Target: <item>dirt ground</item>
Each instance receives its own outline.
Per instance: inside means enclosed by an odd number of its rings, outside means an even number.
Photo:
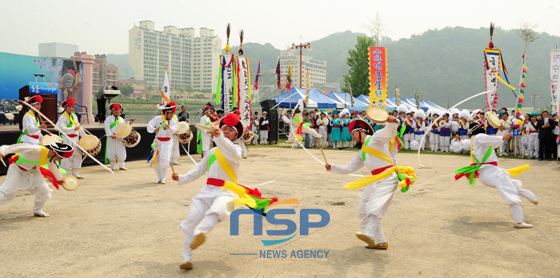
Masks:
[[[266,230],[283,230],[287,226],[264,223],[264,236],[254,236],[252,216],[240,216],[240,236],[230,236],[230,218],[222,222],[208,235],[206,243],[196,250],[193,260],[195,269],[188,271],[180,270],[183,234],[175,228],[187,214],[192,198],[206,181],[204,176],[193,183],[179,187],[169,177],[167,184],[157,186],[155,172],[142,161],[127,162],[128,171],[120,171],[113,175],[98,166],[84,168],[80,173],[86,178],[77,191],[55,191],[45,208],[51,218],[34,218],[32,214],[34,196],[22,191],[10,204],[0,206],[0,277],[178,277],[189,276],[260,277],[282,276],[289,277],[412,277],[556,277],[560,276],[560,193],[556,189],[560,170],[557,162],[510,159],[500,159],[500,167],[511,168],[529,162],[532,169],[517,177],[538,196],[540,204],[536,206],[523,199],[523,209],[526,221],[535,225],[533,229],[513,229],[513,219],[509,207],[496,190],[477,182],[475,188],[469,187],[467,180],[454,181],[453,170],[471,163],[468,156],[421,155],[422,163],[427,168],[419,168],[416,154],[398,154],[399,165],[415,166],[419,180],[407,193],[397,192],[382,224],[389,246],[388,250],[367,250],[354,234],[359,230],[357,208],[362,189],[346,190],[342,185],[358,177],[330,173],[301,149],[250,147],[249,159],[243,160],[238,177],[240,183],[250,186],[278,178],[275,182],[258,187],[265,196],[275,196],[282,200],[298,197],[301,205],[281,205],[276,208],[293,208],[297,215],[277,218],[293,219],[298,227],[298,235],[284,243],[266,247],[260,241],[287,237],[267,235]],[[330,216],[330,222],[323,228],[311,228],[308,236],[299,234],[299,214],[302,209],[324,209]],[[327,150],[326,155],[330,163],[345,164],[355,155],[355,151]],[[325,258],[297,258],[306,250],[329,252]],[[194,164],[184,155],[175,170],[185,174]],[[274,250],[287,256],[276,258],[266,250]],[[319,150],[310,150],[316,157],[321,158]],[[368,174],[364,167],[357,174]]]

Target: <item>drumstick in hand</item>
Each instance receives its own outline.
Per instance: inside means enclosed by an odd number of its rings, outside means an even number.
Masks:
[[[325,160],[325,164],[328,164],[326,157],[323,151],[322,146],[320,149],[322,153],[324,160]]]
[[[173,163],[170,163],[170,165],[172,170],[172,174],[175,174],[174,167],[173,168]]]

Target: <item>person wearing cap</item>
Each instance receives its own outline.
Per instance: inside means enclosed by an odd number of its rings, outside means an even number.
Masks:
[[[529,159],[539,158],[539,141],[538,134],[539,132],[537,126],[538,124],[537,119],[538,113],[533,111],[530,115],[530,121],[526,124],[525,131],[528,135],[528,148],[527,146],[528,151],[528,155]]]
[[[192,259],[194,250],[206,241],[207,234],[220,222],[226,219],[234,208],[234,201],[239,196],[229,189],[237,188],[237,174],[242,158],[242,149],[236,142],[242,135],[244,127],[237,114],[229,113],[219,122],[219,128],[213,127],[212,134],[216,147],[212,148],[202,160],[187,173],[183,175],[173,174],[172,178],[179,185],[191,183],[206,174],[208,180],[192,201],[188,215],[180,224],[178,228],[184,232],[183,251],[183,259],[179,269],[193,269]]]
[[[414,113],[412,109],[408,111],[406,115],[406,119],[404,123],[406,130],[404,136],[403,135],[404,141],[405,149],[410,149],[410,142],[414,140],[414,131],[415,121],[413,117]]]
[[[153,154],[150,160],[151,165],[153,166],[157,176],[157,180],[156,184],[165,184],[168,170],[170,163],[173,142],[171,137],[177,132],[177,123],[172,120],[174,106],[169,103],[164,103],[157,106],[158,109],[162,110],[162,114],[154,117],[147,125],[147,131],[150,133],[155,133],[156,141],[155,139]]]
[[[318,126],[318,133],[322,136],[319,140],[317,146],[320,147],[324,147],[328,146],[327,135],[328,137],[327,128],[328,124],[329,126],[329,120],[327,116],[327,113],[325,109],[321,109],[320,117],[316,120],[316,126]]]
[[[251,140],[251,145],[253,145],[258,144],[259,140],[259,118],[257,110],[256,112],[255,110],[254,114],[251,119],[251,129],[254,135],[252,142]]]
[[[81,136],[86,136],[87,134],[80,126],[78,119],[74,112],[76,103],[75,99],[69,98],[61,104],[65,111],[60,115],[56,124],[67,136],[62,136],[63,143],[72,146],[75,150]],[[67,159],[62,160],[61,167],[74,176],[79,179],[83,179],[83,177],[79,175],[79,171],[82,166],[82,156],[79,151],[75,151],[72,156]]]
[[[514,228],[532,228],[533,225],[524,222],[524,217],[519,196],[526,198],[530,202],[536,205],[538,204],[537,198],[533,192],[523,188],[521,181],[511,178],[511,176],[516,175],[522,172],[527,168],[520,167],[508,170],[498,167],[498,158],[494,150],[501,145],[503,141],[511,139],[512,133],[504,133],[505,127],[503,124],[499,127],[499,133],[495,136],[485,135],[481,124],[472,127],[469,131],[471,138],[470,150],[472,165],[463,167],[455,171],[455,179],[457,180],[463,177],[467,177],[471,186],[474,186],[474,181],[477,176],[484,185],[496,188],[504,200],[506,200],[512,212],[514,220]]]
[[[197,148],[197,152],[200,153],[203,158],[210,149],[211,147],[211,134],[197,130],[197,137],[198,143]],[[204,126],[209,126],[213,123],[211,119],[213,112],[213,107],[209,102],[203,109],[203,115],[201,118],[199,123]]]
[[[18,139],[17,143],[24,143],[32,145],[39,145],[40,141],[42,137],[41,130],[48,128],[44,123],[40,123],[38,117],[33,109],[29,108],[29,110],[24,116],[22,120],[22,133]],[[36,95],[26,100],[27,103],[37,110],[40,111],[43,99],[40,95]]]
[[[439,129],[440,121],[438,120],[440,112],[433,109],[432,113],[432,117],[430,125],[433,123],[432,128],[429,135],[430,139],[430,150],[433,152],[439,152],[440,147],[439,144],[440,140]]]
[[[353,142],[351,134],[348,128],[351,122],[349,118],[350,113],[348,109],[343,109],[339,116],[341,118],[340,122],[341,126],[341,138],[343,143],[343,147],[352,147],[352,142]]]
[[[50,215],[42,210],[46,202],[52,195],[52,191],[45,180],[46,177],[57,189],[62,182],[63,177],[57,163],[65,158],[71,157],[74,151],[72,147],[68,145],[60,143],[53,143],[47,146],[41,146],[24,144],[4,145],[0,147],[0,159],[11,153],[16,154],[9,159],[9,165],[4,183],[0,187],[0,205],[7,204],[15,198],[18,191],[28,191],[35,195],[35,199],[33,211],[35,217],[47,217]]]
[[[122,107],[119,103],[114,103],[110,105],[111,116],[107,117],[104,122],[104,126],[106,134],[106,144],[105,163],[110,163],[113,170],[117,170],[116,161],[118,161],[120,171],[121,170],[128,170],[125,166],[126,155],[126,148],[122,139],[116,137],[116,131],[120,125],[125,123],[125,121],[120,115],[122,111]],[[131,124],[135,121],[132,119],[128,122]]]
[[[415,116],[416,120],[413,124],[415,125],[413,127],[414,131],[414,140],[416,141],[420,144],[426,130],[426,126],[424,122],[426,118],[424,111],[420,109],[414,113],[414,118]],[[424,151],[426,142],[424,141],[421,146],[419,145],[419,147],[422,151]]]
[[[270,132],[269,121],[267,117],[268,112],[263,110],[262,113],[263,116],[259,119],[259,131],[260,143],[261,145],[265,145],[267,144],[268,134],[269,130]]]
[[[171,159],[171,163],[173,163],[173,165],[180,165],[180,163],[178,163],[178,159],[180,156],[180,148],[179,138],[177,134],[172,135],[173,146],[172,144]],[[175,113],[176,113],[176,103],[172,100],[169,104],[173,106],[172,112],[172,116],[171,121],[174,121],[177,127],[179,123],[179,119]]]
[[[372,249],[388,249],[388,244],[381,227],[380,223],[392,200],[393,196],[397,189],[399,182],[399,178],[390,153],[389,148],[390,141],[395,138],[399,124],[398,119],[393,116],[389,116],[385,127],[374,134],[374,130],[368,123],[361,119],[354,120],[349,126],[353,139],[360,150],[352,160],[346,165],[325,164],[326,170],[341,174],[349,174],[356,171],[365,166],[373,175],[359,179],[356,181],[345,185],[345,188],[352,189],[366,186],[361,198],[358,209],[360,221],[360,227],[364,229],[364,233],[358,232],[355,237],[367,243],[366,247]]]

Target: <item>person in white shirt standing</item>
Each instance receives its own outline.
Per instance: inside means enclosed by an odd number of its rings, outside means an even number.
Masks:
[[[321,109],[320,117],[316,120],[316,126],[318,126],[318,132],[322,137],[319,139],[318,144],[319,147],[324,147],[328,146],[327,135],[328,135],[327,131],[327,127],[329,123],[329,120],[325,109]]]
[[[156,184],[166,184],[166,178],[170,162],[173,140],[172,142],[172,136],[177,132],[177,126],[176,122],[172,120],[174,106],[168,103],[158,105],[158,109],[162,110],[162,114],[154,117],[147,125],[147,132],[156,134],[156,138],[154,141],[154,148],[150,162],[154,168],[158,179]]]
[[[122,111],[122,107],[119,103],[114,103],[110,105],[111,116],[107,117],[104,122],[104,126],[107,138],[106,143],[106,148],[105,163],[110,162],[112,170],[117,170],[116,165],[116,161],[118,161],[120,171],[121,170],[128,170],[125,166],[126,155],[126,148],[122,139],[116,137],[115,133],[117,129],[120,125],[125,123],[124,119],[120,115]],[[128,124],[132,124],[134,121],[132,118]]]
[[[74,112],[76,103],[75,99],[69,98],[61,104],[65,111],[58,117],[57,126],[69,137],[63,136],[63,143],[72,146],[72,148],[77,149],[78,142],[81,136],[85,136],[88,134],[81,128],[77,117]],[[73,175],[79,179],[84,179],[79,174],[79,170],[82,166],[82,156],[79,151],[75,151],[72,156],[67,159],[61,161],[61,165],[68,173]]]
[[[198,139],[197,151],[199,154],[200,152],[203,158],[207,152],[211,149],[211,135],[198,129],[197,134],[197,141]],[[210,126],[212,123],[213,112],[214,108],[208,103],[203,109],[203,115],[200,120],[200,124],[204,126]]]
[[[42,139],[41,129],[45,129],[47,128],[45,124],[39,122],[38,117],[35,113],[36,112],[29,107],[29,111],[24,115],[22,122],[22,133],[19,138],[17,143],[24,143],[32,145],[39,145],[41,137]],[[39,111],[40,111],[43,99],[40,95],[36,95],[26,100],[26,102]]]

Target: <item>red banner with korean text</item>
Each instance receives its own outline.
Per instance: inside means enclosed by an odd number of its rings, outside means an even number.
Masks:
[[[385,108],[386,104],[387,94],[387,66],[386,47],[369,47],[369,55],[370,77],[370,106],[379,106]]]

